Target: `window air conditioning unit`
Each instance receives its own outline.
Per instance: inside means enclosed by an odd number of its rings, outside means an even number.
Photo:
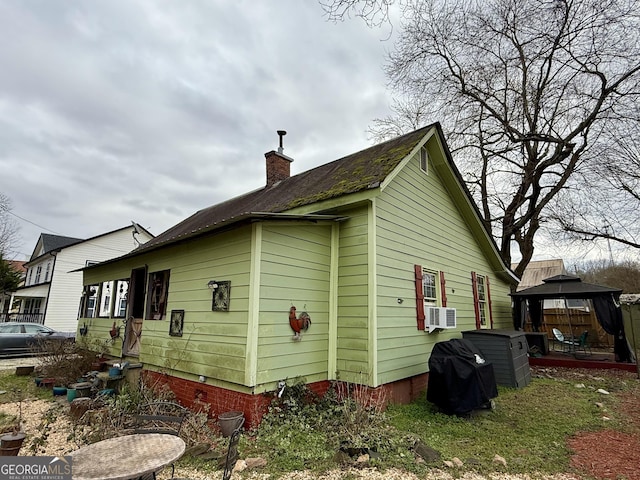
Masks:
[[[426,329],[429,333],[437,329],[449,329],[456,328],[456,308],[436,307],[428,307],[426,310],[426,318],[427,322]]]

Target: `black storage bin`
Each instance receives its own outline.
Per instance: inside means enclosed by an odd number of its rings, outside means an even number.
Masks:
[[[448,341],[435,344],[429,360],[429,371],[427,395],[427,400],[433,403],[447,414],[465,415],[478,408],[485,408],[491,405],[491,399],[498,395],[493,368],[490,362],[486,361],[479,350],[469,341],[462,339],[453,339]]]
[[[549,342],[548,338],[547,333],[543,332],[525,332],[525,336],[527,340],[528,345],[530,352],[533,347],[537,347],[537,352],[543,355],[547,355],[549,352]]]
[[[496,381],[499,385],[510,387],[523,387],[529,384],[531,380],[531,376],[528,358],[528,345],[525,332],[512,330],[490,329],[474,330],[462,332],[463,338],[472,342],[482,353],[485,358],[493,364]]]

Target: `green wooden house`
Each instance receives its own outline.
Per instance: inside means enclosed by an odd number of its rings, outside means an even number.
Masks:
[[[213,412],[244,410],[250,424],[258,420],[262,406],[281,381],[303,378],[309,386],[322,394],[332,381],[359,383],[397,403],[411,400],[426,389],[429,355],[435,343],[461,336],[461,331],[479,328],[509,328],[512,324],[509,291],[518,281],[501,258],[453,162],[439,125],[435,124],[290,177],[291,158],[283,154],[281,135],[279,150],[265,153],[267,173],[266,187],[199,211],[127,255],[85,269],[80,325],[85,327],[84,341],[106,346],[109,354],[142,363],[145,375],[167,382],[186,406],[196,399],[210,404]],[[289,316],[310,318],[310,325],[298,335],[293,331]]]

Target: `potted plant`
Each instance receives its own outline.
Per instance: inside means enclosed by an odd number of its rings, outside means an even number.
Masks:
[[[22,445],[26,437],[25,433],[21,431],[21,420],[22,422],[21,413],[21,393],[18,389],[18,417],[10,433],[6,433],[0,436],[0,456],[17,456]]]

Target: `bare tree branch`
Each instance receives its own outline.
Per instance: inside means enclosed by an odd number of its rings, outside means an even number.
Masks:
[[[514,244],[521,259],[515,271],[520,275],[533,255],[535,238],[540,229],[556,226],[562,232],[568,231],[557,221],[557,199],[567,189],[572,193],[561,197],[574,203],[579,197],[575,175],[582,171],[595,171],[606,142],[612,141],[605,131],[632,118],[628,110],[640,91],[640,0],[415,0],[396,2],[403,14],[400,32],[385,71],[398,97],[393,105],[394,115],[373,124],[379,136],[399,133],[433,121],[441,121],[460,167],[506,262],[515,257]],[[328,3],[334,19],[354,13],[373,24],[388,19],[391,0],[337,0]],[[617,177],[611,169],[610,181],[629,197],[638,191],[625,168]],[[629,236],[610,238],[630,246]],[[616,163],[610,155],[608,163]]]

